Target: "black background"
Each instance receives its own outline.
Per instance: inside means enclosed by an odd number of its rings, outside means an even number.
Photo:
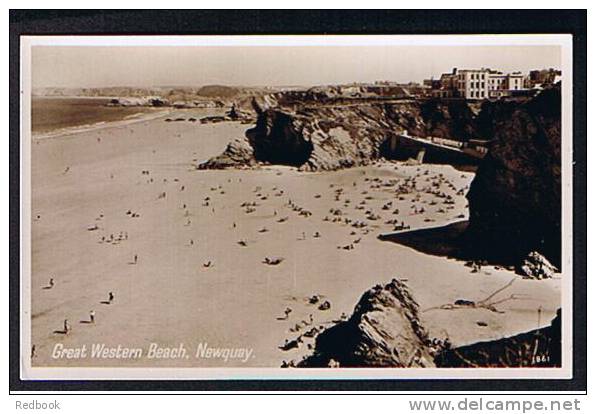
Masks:
[[[227,11],[179,10],[174,11],[104,10],[10,10],[10,150],[10,269],[10,352],[9,391],[29,392],[46,391],[62,392],[77,391],[109,392],[114,391],[170,391],[298,391],[303,392],[326,391],[400,391],[404,392],[445,391],[526,391],[534,394],[543,391],[586,391],[586,235],[587,231],[586,216],[586,148],[586,37],[587,23],[586,10],[356,10],[278,11],[242,10]],[[218,35],[245,34],[500,34],[568,33],[573,35],[573,286],[573,379],[569,380],[481,380],[230,380],[130,381],[126,380],[92,381],[20,381],[20,197],[20,140],[19,129],[20,35],[187,35],[210,34]]]

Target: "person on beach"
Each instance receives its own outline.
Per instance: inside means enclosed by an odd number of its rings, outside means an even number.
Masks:
[[[63,325],[63,330],[65,335],[69,334],[71,329],[70,326],[68,319],[65,319]]]
[[[138,261],[138,257],[136,253],[134,256],[133,263],[136,265]]]
[[[114,299],[114,295],[113,292],[110,291],[108,297],[109,295],[108,299],[108,303],[110,304],[112,303]]]
[[[55,284],[54,279],[52,278],[50,278],[49,283],[49,288],[53,288]]]
[[[89,314],[89,317],[90,323],[94,324],[95,322],[95,311],[93,310],[91,310]]]

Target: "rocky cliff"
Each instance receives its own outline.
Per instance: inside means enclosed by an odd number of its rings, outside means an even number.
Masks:
[[[468,245],[474,247],[474,253],[489,258],[516,263],[533,251],[541,253],[556,265],[560,266],[561,242],[561,97],[560,88],[556,87],[545,91],[528,102],[517,105],[509,104],[491,104],[490,114],[483,126],[487,134],[492,133],[493,143],[488,154],[481,163],[467,196],[470,208],[470,226],[466,235],[469,241]]]
[[[406,130],[410,135],[424,137],[431,136],[463,140],[476,136],[472,112],[465,102],[418,101],[406,99],[398,101],[332,105],[328,104],[306,105],[293,109],[283,106],[261,110],[257,108],[258,115],[255,127],[247,131],[246,139],[253,151],[245,160],[238,160],[237,166],[248,165],[255,162],[296,166],[304,170],[329,170],[367,164],[384,156],[383,143],[389,138]],[[234,145],[221,155],[204,164],[199,168],[225,168],[232,165],[224,161],[231,159],[227,151],[238,152]],[[312,98],[319,102],[322,97]]]

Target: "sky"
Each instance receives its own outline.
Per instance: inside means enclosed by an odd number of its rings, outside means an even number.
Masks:
[[[386,80],[398,82],[421,81],[432,76],[438,78],[442,72],[449,72],[454,68],[477,68],[486,67],[507,72],[561,67],[560,46],[376,46],[243,46],[51,46],[32,46],[32,84],[33,88],[46,87],[95,87],[118,86],[148,87],[155,86],[198,86],[212,84],[247,86],[305,86]]]

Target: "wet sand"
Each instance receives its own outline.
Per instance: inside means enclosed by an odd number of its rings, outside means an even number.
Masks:
[[[457,192],[470,184],[473,174],[438,165],[411,166],[389,162],[335,172],[305,173],[289,167],[264,167],[253,170],[197,171],[192,165],[220,153],[230,140],[243,135],[248,126],[233,121],[215,124],[165,122],[165,117],[32,142],[32,343],[37,347],[33,366],[242,366],[279,367],[282,361],[297,360],[308,351],[309,338],[297,349],[283,351],[277,347],[315,326],[327,326],[343,313],[350,314],[364,290],[395,277],[406,278],[420,305],[424,325],[438,338],[448,336],[454,345],[499,338],[548,324],[560,304],[560,280],[526,281],[512,272],[486,267],[476,274],[461,261],[426,254],[405,246],[378,240],[377,235],[395,230],[391,220],[416,228],[438,226],[467,218],[466,198]],[[55,359],[50,355],[58,342],[68,348],[98,343],[148,350],[150,342],[173,348],[183,344],[190,358],[166,359]],[[503,314],[481,309],[448,310],[430,309],[459,299],[480,300],[515,278],[515,283],[501,296],[523,295],[498,305]],[[255,351],[247,361],[193,357],[199,343],[214,347],[251,348]],[[200,118],[217,113],[211,110],[178,110],[166,117]],[[452,205],[424,190],[434,182],[439,184],[433,189],[452,196]],[[331,303],[331,309],[321,310],[307,301],[314,294]],[[69,320],[72,330],[68,335],[60,334],[64,318]],[[415,185],[406,193],[395,191],[407,182]],[[263,263],[266,257],[284,259],[277,265]],[[86,323],[90,311],[95,310],[95,324]],[[103,304],[109,292],[115,293],[112,304]],[[51,277],[56,281],[52,289],[44,289]],[[352,226],[356,221],[366,222],[366,227]],[[287,319],[281,320],[287,307],[291,309]]]

